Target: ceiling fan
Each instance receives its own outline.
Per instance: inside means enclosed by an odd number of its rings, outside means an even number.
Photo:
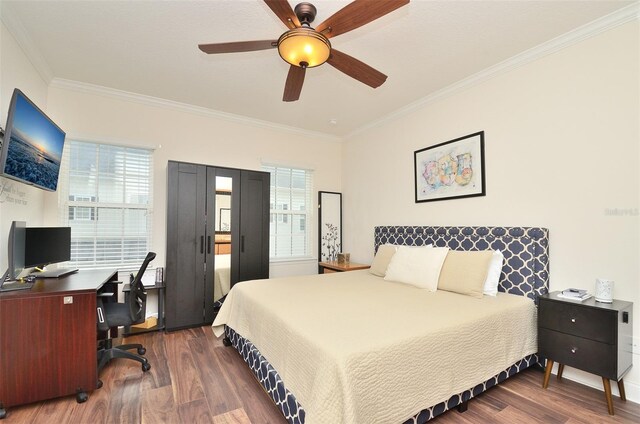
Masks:
[[[285,102],[295,101],[299,99],[304,80],[306,69],[328,63],[340,71],[373,88],[377,88],[386,81],[387,76],[366,64],[332,47],[329,39],[357,28],[375,20],[409,3],[410,0],[355,0],[318,25],[315,29],[310,26],[316,15],[317,10],[311,3],[303,2],[297,5],[292,9],[287,0],[264,0],[267,5],[289,29],[276,40],[265,40],[204,44],[198,46],[204,53],[211,54],[253,51],[277,48],[282,59],[291,64],[286,81],[283,98]]]

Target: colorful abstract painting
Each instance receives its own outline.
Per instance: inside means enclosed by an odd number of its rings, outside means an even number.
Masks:
[[[414,152],[415,182],[415,203],[422,202],[478,196],[485,196],[484,159],[484,132],[478,132],[419,150]]]

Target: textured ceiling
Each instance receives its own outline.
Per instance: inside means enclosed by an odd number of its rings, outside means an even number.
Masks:
[[[11,18],[16,19],[55,77],[151,96],[317,132],[342,136],[473,74],[630,4],[626,1],[440,1],[414,0],[408,5],[374,22],[331,40],[333,46],[388,75],[387,83],[374,90],[326,65],[308,70],[300,100],[289,104],[281,101],[288,67],[275,50],[207,56],[196,47],[200,43],[276,39],[286,28],[265,4],[260,0],[206,1],[2,1],[2,8],[9,8]],[[350,1],[316,1],[316,26]]]

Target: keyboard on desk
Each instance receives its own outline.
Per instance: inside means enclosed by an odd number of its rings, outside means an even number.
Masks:
[[[0,292],[3,292],[19,290],[28,290],[32,288],[35,282],[31,281],[6,281],[2,284],[0,284]]]
[[[37,278],[58,278],[77,272],[79,268],[57,268],[59,269],[54,269],[31,274]]]

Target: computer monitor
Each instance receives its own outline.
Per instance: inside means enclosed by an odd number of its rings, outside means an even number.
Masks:
[[[13,221],[10,229],[8,243],[8,278],[11,280],[16,280],[25,267],[25,247],[26,223],[23,221]]]
[[[42,267],[51,264],[68,261],[71,259],[71,227],[32,227],[26,228],[25,239],[24,267]]]

